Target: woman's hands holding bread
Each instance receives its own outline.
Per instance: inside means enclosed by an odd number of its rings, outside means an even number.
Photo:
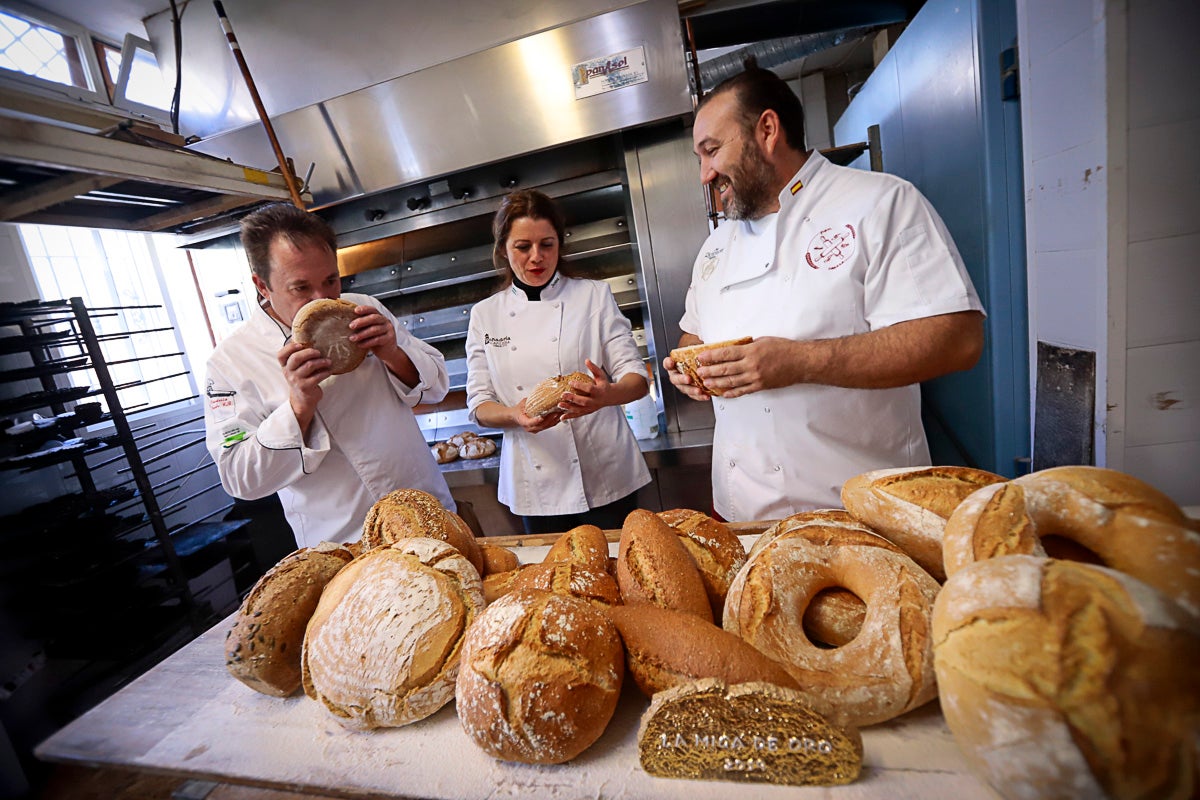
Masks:
[[[526,399],[522,399],[517,406],[510,408],[513,413],[512,420],[516,425],[522,428],[528,433],[535,434],[555,426],[563,419],[563,412],[558,410],[539,416],[531,416],[525,412]]]

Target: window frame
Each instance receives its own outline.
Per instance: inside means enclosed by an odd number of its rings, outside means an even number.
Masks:
[[[0,4],[0,9],[24,20],[52,30],[75,41],[84,71],[90,87],[80,87],[59,83],[0,66],[0,82],[26,89],[31,88],[92,103],[108,106],[109,103],[101,69],[93,46],[91,32],[79,25],[56,15],[13,0],[3,0]]]
[[[126,94],[137,50],[144,50],[152,56],[157,64],[157,57],[149,41],[132,33],[127,33],[121,48],[121,67],[113,87],[112,104],[115,108],[142,116],[170,126],[171,122],[170,109],[162,109],[144,104],[127,98]]]

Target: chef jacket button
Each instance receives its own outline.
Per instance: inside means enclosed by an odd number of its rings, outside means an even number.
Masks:
[[[553,342],[557,342],[558,337],[554,336],[556,337],[551,337],[550,341]]]
[[[514,345],[510,347],[512,351],[516,351],[517,350],[517,346]]]
[[[541,465],[535,465],[535,469],[538,470],[540,470],[541,469]]]
[[[764,407],[764,412],[769,414],[771,411],[770,407]]]
[[[722,401],[722,403],[718,403],[718,408],[723,411],[725,410],[725,405]]]
[[[518,391],[523,391],[523,386],[519,385],[516,387]]]
[[[578,458],[572,458],[571,461],[571,463],[578,463]]]
[[[774,471],[781,471],[781,465],[775,465],[774,467]]]
[[[731,468],[736,466],[736,465],[735,461],[731,459],[729,462],[729,465]]]
[[[515,317],[515,311],[510,311],[509,317]]]

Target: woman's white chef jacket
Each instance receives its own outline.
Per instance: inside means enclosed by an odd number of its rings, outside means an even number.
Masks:
[[[762,235],[755,237],[745,221],[725,221],[708,237],[696,260],[681,328],[711,342],[746,336],[773,336],[799,340],[841,337],[883,328],[902,321],[982,307],[951,237],[931,205],[911,184],[895,176],[836,166],[815,151],[780,194],[781,211],[755,223]],[[805,509],[840,506],[840,489],[845,480],[869,469],[928,464],[930,456],[920,416],[919,386],[865,390],[802,383],[730,399],[714,398],[713,490],[715,510],[728,520],[778,519]]]
[[[371,354],[355,371],[327,379],[306,443],[289,403],[289,389],[276,355],[292,333],[260,308],[254,308],[250,319],[217,347],[208,361],[205,403],[207,447],[217,465],[223,487],[231,496],[255,500],[277,491],[299,547],[312,546],[322,541],[357,541],[368,509],[383,495],[397,488],[417,488],[433,494],[450,510],[457,508],[411,410],[413,404],[440,401],[448,392],[448,375],[442,353],[397,326],[397,340],[417,368],[421,384],[409,388]],[[372,296],[342,293],[342,299],[377,308],[395,327],[396,319]]]
[[[586,373],[585,358],[602,367],[614,382],[631,373],[645,376],[645,368],[631,333],[630,322],[622,315],[607,283],[555,275],[542,291],[540,301],[530,301],[522,290],[513,285],[472,307],[467,340],[468,407],[473,420],[477,407],[488,400],[514,407],[539,382],[551,376],[578,371]],[[541,516],[581,513],[624,497],[650,481],[649,471],[621,407],[611,406],[535,434],[516,428],[504,429],[497,498],[519,516]]]

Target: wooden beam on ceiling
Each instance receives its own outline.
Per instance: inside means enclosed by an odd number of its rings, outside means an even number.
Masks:
[[[0,221],[17,221],[30,214],[35,213],[93,190],[102,189],[122,181],[121,179],[102,175],[85,175],[78,173],[69,173],[5,194],[0,200]]]
[[[213,216],[237,208],[258,202],[260,200],[231,195],[218,195],[198,202],[165,211],[142,218],[131,223],[128,229],[143,231],[162,231],[187,222]]]

